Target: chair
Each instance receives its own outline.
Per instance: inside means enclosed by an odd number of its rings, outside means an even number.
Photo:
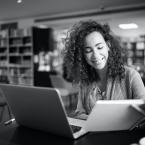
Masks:
[[[61,95],[64,96],[65,96],[79,92],[78,91],[78,89],[72,86],[72,83],[68,82],[60,75],[50,75],[50,79],[53,86],[53,87],[57,88],[60,92]]]
[[[78,88],[72,86],[72,83],[68,82],[60,75],[50,75],[50,79],[53,87],[58,89],[60,92],[61,97],[62,95],[62,99],[64,103],[66,108],[73,109],[75,106],[76,108],[77,100]]]
[[[13,116],[11,111],[5,99],[5,97],[2,91],[0,89],[0,123],[4,123],[6,121],[10,120]]]

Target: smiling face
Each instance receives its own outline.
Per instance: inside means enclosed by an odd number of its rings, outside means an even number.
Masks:
[[[107,66],[107,62],[109,54],[108,51],[109,53],[109,48],[103,37],[100,32],[95,31],[87,35],[85,39],[84,52],[87,63],[97,70],[99,71],[105,69]]]

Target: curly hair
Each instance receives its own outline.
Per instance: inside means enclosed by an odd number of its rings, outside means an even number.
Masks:
[[[122,57],[122,50],[118,40],[114,38],[111,34],[110,27],[106,24],[103,25],[98,23],[97,22],[92,20],[87,20],[89,21],[81,21],[72,26],[72,28],[68,31],[67,36],[65,40],[64,62],[64,67],[66,67],[67,74],[67,78],[71,78],[75,83],[84,83],[86,84],[91,83],[98,80],[100,78],[99,77],[94,68],[92,67],[86,62],[85,57],[83,52],[84,44],[84,40],[86,36],[92,32],[96,31],[100,33],[103,37],[106,42],[109,42],[110,46],[108,47],[110,48],[109,55],[107,63],[108,63],[108,76],[114,78],[118,76],[121,80],[124,76],[125,71],[124,67],[124,63]]]

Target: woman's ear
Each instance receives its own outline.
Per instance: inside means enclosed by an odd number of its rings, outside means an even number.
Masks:
[[[107,41],[107,44],[110,49],[111,47],[111,45],[110,41]]]
[[[111,44],[110,41],[107,41],[108,50],[109,52],[111,48]]]

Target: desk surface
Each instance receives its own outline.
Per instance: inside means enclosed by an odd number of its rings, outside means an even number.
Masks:
[[[145,130],[141,130],[127,131],[114,132],[90,133],[76,140],[73,140],[58,136],[54,135],[48,133],[35,130],[26,128],[25,127],[21,127],[14,123],[14,124],[9,125],[7,126],[1,125],[0,128],[0,145],[45,145],[43,144],[48,145],[46,144],[53,145],[57,145],[61,144],[66,145],[129,145],[133,143],[138,143],[139,139],[145,136]]]

